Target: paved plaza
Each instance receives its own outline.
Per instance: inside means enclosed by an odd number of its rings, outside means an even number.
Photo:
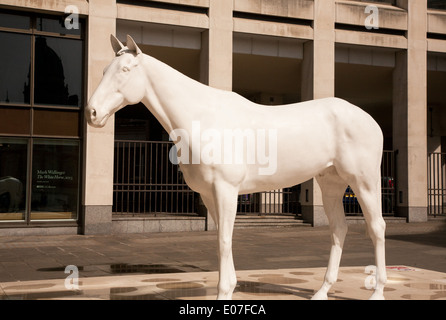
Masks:
[[[94,236],[75,235],[67,236],[30,236],[0,237],[0,299],[63,299],[146,300],[212,300],[216,298],[217,272],[217,235],[215,231],[205,232],[112,235]],[[236,229],[234,233],[233,248],[238,281],[234,296],[234,300],[308,300],[321,285],[328,260],[330,245],[330,233],[328,227],[312,228],[302,227]],[[385,292],[387,300],[429,300],[446,299],[446,220],[436,218],[424,223],[388,223],[386,241],[388,273],[389,280]],[[338,282],[333,287],[329,294],[331,300],[367,299],[372,293],[373,279],[371,267],[374,263],[373,246],[362,223],[349,226]],[[80,277],[77,283],[71,280],[76,274]]]

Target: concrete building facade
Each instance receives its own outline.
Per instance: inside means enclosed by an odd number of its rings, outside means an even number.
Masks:
[[[128,150],[116,144],[132,135],[139,144],[158,134],[164,142],[167,135],[148,128],[142,111],[132,116],[129,110],[112,117],[105,128],[97,129],[87,126],[81,111],[100,82],[105,68],[114,57],[108,36],[114,33],[123,43],[129,33],[144,52],[169,64],[190,77],[216,88],[231,90],[262,104],[283,104],[336,96],[356,104],[372,115],[382,128],[385,138],[385,149],[393,152],[394,216],[406,217],[408,222],[427,221],[430,202],[429,182],[432,178],[428,154],[446,152],[446,5],[444,1],[412,0],[366,1],[338,0],[172,0],[142,1],[112,0],[70,0],[64,1],[0,0],[0,39],[4,42],[28,36],[18,48],[29,52],[19,85],[13,88],[14,77],[3,76],[0,87],[0,155],[0,176],[18,178],[10,162],[23,161],[19,204],[13,208],[12,190],[0,196],[0,234],[104,234],[113,233],[206,230],[213,227],[205,213],[176,215],[164,208],[159,215],[144,215],[146,206],[137,213],[119,214],[116,208],[119,201],[129,202],[128,193],[131,183],[117,183],[117,176],[125,174],[118,164],[127,161],[119,158],[119,152]],[[65,69],[65,86],[69,92],[67,102],[52,102],[39,97],[42,69],[55,69],[46,63],[40,69],[40,55],[50,56],[55,51]],[[299,186],[298,200],[303,219],[316,226],[326,224],[320,189],[314,179]],[[21,132],[14,129],[19,118],[31,119]],[[17,56],[3,55],[0,64],[16,64]],[[67,168],[56,155],[64,154],[74,159]],[[51,49],[40,53],[38,43],[44,38]],[[64,128],[49,130],[61,120]],[[73,51],[80,60],[73,65]],[[166,197],[157,201],[179,202]],[[30,93],[30,98],[22,97],[22,90]],[[200,200],[193,198],[196,208],[200,208]],[[76,127],[68,133],[63,130],[71,125]],[[27,25],[20,25],[20,18],[29,21]],[[133,180],[132,188],[140,185]],[[40,144],[47,147],[39,151]]]

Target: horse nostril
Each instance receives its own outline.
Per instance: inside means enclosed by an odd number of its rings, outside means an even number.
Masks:
[[[93,116],[95,119],[97,114],[95,109],[92,109],[91,114],[92,118]]]

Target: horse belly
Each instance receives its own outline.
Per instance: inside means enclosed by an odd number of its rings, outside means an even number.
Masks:
[[[248,193],[266,191],[289,187],[305,182],[314,177],[332,165],[335,156],[336,144],[333,137],[321,137],[307,138],[292,142],[288,139],[279,141],[276,157],[270,157],[268,165],[252,165],[248,166],[248,173],[240,189],[240,193]],[[260,168],[268,174],[261,174]]]
[[[311,165],[299,165],[298,163],[278,168],[276,173],[272,175],[259,175],[254,172],[241,184],[240,191],[241,194],[246,193],[250,193],[274,190],[294,186],[309,180],[329,167],[333,164],[330,160],[324,162],[314,163]]]

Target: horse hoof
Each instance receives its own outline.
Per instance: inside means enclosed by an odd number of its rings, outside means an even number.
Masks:
[[[222,301],[231,301],[232,299],[232,293],[230,294],[218,294],[217,296],[217,300]]]
[[[325,293],[321,292],[317,292],[311,299],[312,300],[328,300],[328,295]]]
[[[376,293],[376,292],[368,299],[371,300],[385,300],[385,298],[383,294],[379,293]]]

